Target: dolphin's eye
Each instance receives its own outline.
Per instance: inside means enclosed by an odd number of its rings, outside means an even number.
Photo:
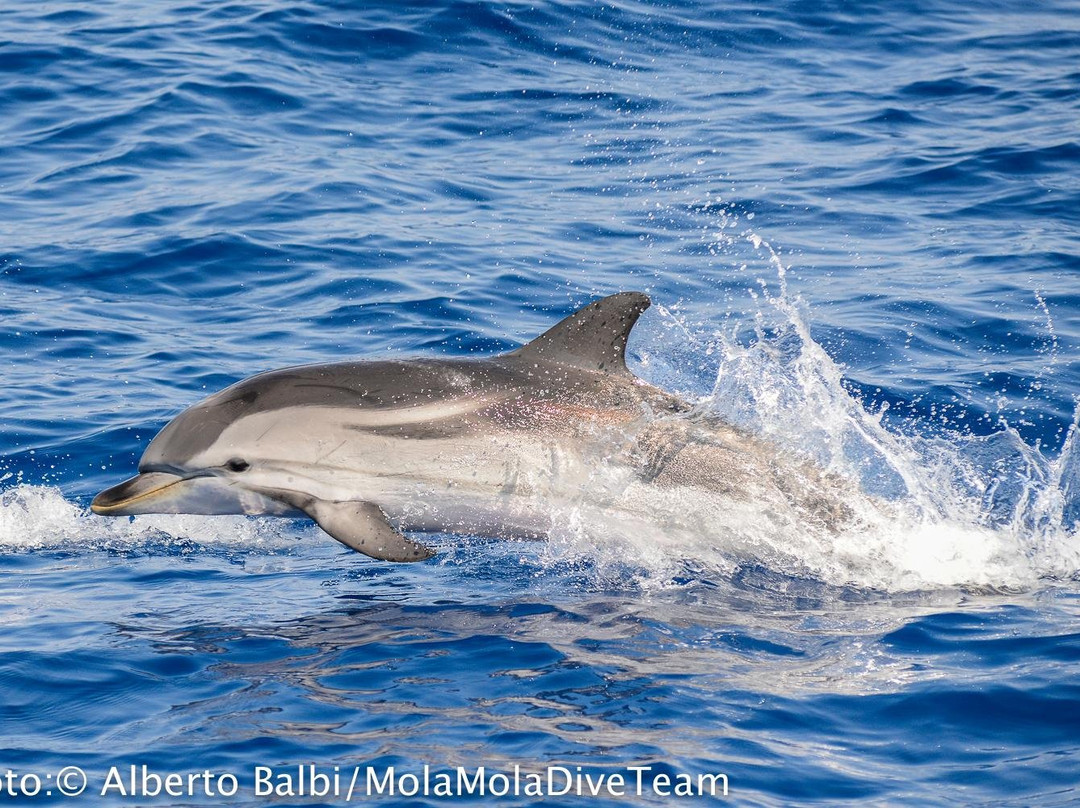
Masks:
[[[228,470],[234,472],[243,472],[250,468],[250,464],[246,461],[240,458],[233,458],[228,460],[225,465]]]

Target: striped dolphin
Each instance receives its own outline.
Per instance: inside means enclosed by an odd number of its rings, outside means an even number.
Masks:
[[[716,501],[764,500],[767,510],[786,509],[789,518],[831,523],[844,518],[843,508],[825,494],[824,476],[798,463],[780,463],[778,450],[714,418],[693,415],[690,405],[634,376],[624,363],[629,332],[651,301],[643,293],[623,292],[589,304],[516,351],[481,359],[372,360],[293,367],[255,375],[199,402],[171,420],[147,446],[134,477],[96,495],[91,510],[104,516],[152,513],[307,515],[336,540],[372,558],[398,562],[427,560],[434,552],[402,531],[433,531],[508,538],[543,538],[552,528],[553,515],[568,503],[587,502],[629,531],[653,519],[658,495],[684,487]]]

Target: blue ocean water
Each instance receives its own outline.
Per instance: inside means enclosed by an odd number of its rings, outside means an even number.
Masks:
[[[726,773],[733,804],[1060,805],[1080,803],[1080,441],[1075,432],[1080,363],[1080,7],[1075,2],[956,4],[927,0],[892,3],[543,2],[64,3],[48,1],[0,7],[0,718],[0,771],[43,778],[33,805],[67,802],[52,788],[65,765],[87,773],[87,804],[269,804],[254,792],[254,766],[454,771],[455,766],[604,773],[651,765],[649,774]],[[270,367],[369,356],[483,356],[518,346],[585,302],[622,289],[646,290],[654,300],[629,345],[634,372],[831,469],[897,509],[839,546],[821,546],[795,530],[785,546],[735,554],[709,540],[662,550],[629,536],[608,546],[571,527],[548,543],[437,536],[438,558],[419,565],[386,565],[347,551],[305,522],[234,517],[92,517],[90,497],[131,474],[146,443],[169,418],[209,392]],[[154,772],[231,772],[240,783],[234,798],[98,796],[112,766],[148,765]],[[669,804],[648,788],[643,796],[559,796],[554,804]],[[342,798],[295,796],[277,804],[342,804]]]

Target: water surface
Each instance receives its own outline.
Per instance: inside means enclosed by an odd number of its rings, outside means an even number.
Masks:
[[[735,804],[875,804],[1066,805],[1078,801],[1080,701],[1080,459],[1071,431],[1080,394],[1080,140],[1080,8],[1069,2],[963,9],[947,3],[615,3],[196,3],[167,7],[126,2],[17,4],[0,11],[0,583],[0,767],[47,776],[74,764],[99,788],[111,765],[235,773],[241,790],[229,803],[257,805],[252,767],[339,766],[569,768],[596,774],[644,764],[663,774],[725,772]],[[905,516],[833,547],[793,534],[787,545],[734,556],[704,538],[671,552],[629,536],[598,543],[569,523],[546,545],[437,535],[438,560],[413,567],[381,564],[348,552],[304,522],[196,517],[95,518],[86,511],[92,494],[132,473],[145,444],[173,414],[223,385],[274,366],[369,356],[481,356],[516,347],[590,299],[629,288],[654,299],[629,346],[634,371],[895,503]],[[643,798],[562,798],[588,805],[664,802]]]

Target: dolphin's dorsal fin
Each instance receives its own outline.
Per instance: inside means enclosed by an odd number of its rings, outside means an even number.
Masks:
[[[625,363],[625,352],[629,333],[641,314],[651,305],[650,297],[638,292],[621,292],[589,304],[563,320],[524,346],[507,355],[526,361],[543,361],[575,366],[593,371],[612,373],[629,373]]]

